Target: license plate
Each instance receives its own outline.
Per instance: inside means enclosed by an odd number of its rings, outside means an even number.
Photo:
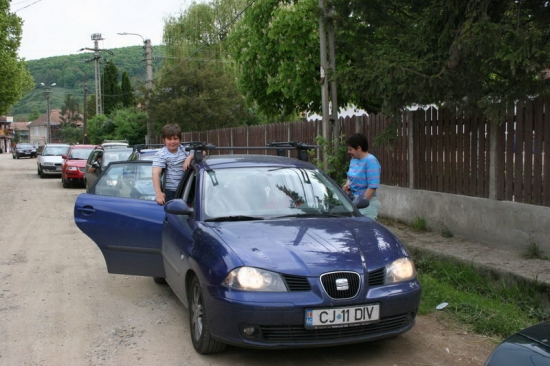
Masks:
[[[339,307],[319,309],[306,309],[305,314],[305,327],[310,329],[331,328],[345,327],[358,325],[379,320],[379,304],[372,304],[368,305],[364,305],[347,307]]]

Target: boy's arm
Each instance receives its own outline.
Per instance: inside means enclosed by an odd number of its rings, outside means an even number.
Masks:
[[[161,186],[161,180],[162,168],[160,167],[153,166],[152,169],[152,179],[155,192],[156,196],[156,202],[161,205],[165,204],[165,195],[162,191]]]

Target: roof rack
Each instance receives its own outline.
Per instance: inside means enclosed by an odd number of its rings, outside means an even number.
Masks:
[[[278,156],[285,156],[285,150],[297,150],[298,154],[297,159],[304,161],[308,161],[308,155],[307,151],[319,148],[321,146],[315,145],[310,145],[300,142],[293,141],[283,142],[277,142],[275,141],[270,143],[265,146],[257,146],[253,147],[249,146],[242,147],[234,146],[219,147],[205,142],[197,141],[193,142],[181,143],[186,144],[185,151],[195,150],[194,156],[195,162],[199,162],[203,160],[203,152],[211,150],[276,150]]]

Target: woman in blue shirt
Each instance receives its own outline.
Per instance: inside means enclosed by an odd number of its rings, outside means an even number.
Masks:
[[[369,201],[369,207],[359,210],[363,215],[375,220],[377,219],[379,204],[376,192],[380,184],[380,179],[381,167],[376,157],[368,152],[368,142],[366,137],[362,134],[357,133],[351,136],[345,141],[348,148],[348,152],[352,157],[347,175],[347,181],[343,188],[348,194],[355,195],[364,195]]]

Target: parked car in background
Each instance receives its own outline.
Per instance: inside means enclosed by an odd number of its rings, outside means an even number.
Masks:
[[[499,345],[495,349],[491,354],[485,364],[485,366],[522,366],[526,365],[535,366],[546,366],[550,365],[550,321],[546,321],[534,325],[519,331],[506,339]]]
[[[38,153],[37,166],[37,173],[42,179],[49,175],[61,175],[62,171],[62,163],[63,159],[62,156],[67,154],[68,149],[71,148],[69,144],[54,143],[50,144],[46,144],[43,149],[41,153]]]
[[[127,140],[104,140],[102,144],[100,145],[104,148],[109,148],[124,147],[128,147],[129,145]]]
[[[98,176],[102,173],[104,169],[110,162],[127,160],[132,152],[132,148],[127,146],[121,146],[106,148],[100,146],[95,148],[90,154],[86,162],[85,171],[84,182],[87,192],[90,186],[94,183]],[[101,158],[98,164],[96,164],[100,155]]]
[[[18,159],[22,157],[36,158],[37,157],[37,153],[36,149],[32,144],[28,143],[18,143],[12,151],[12,155],[13,159]]]
[[[133,160],[153,160],[154,155],[163,147],[166,145],[162,144],[150,144],[148,145],[144,144],[139,145],[134,145],[132,153],[127,160],[135,161]]]
[[[61,181],[64,188],[68,188],[75,184],[83,185],[86,167],[86,162],[90,154],[98,145],[72,145],[69,149],[66,155],[62,156],[63,160],[62,165]]]
[[[157,204],[152,186],[152,161],[140,160],[111,163],[86,193],[77,196],[74,209],[75,224],[101,249],[109,273],[153,277],[157,283],[165,280],[187,309],[190,335],[195,350],[202,354],[222,352],[227,344],[264,349],[318,347],[358,343],[397,336],[410,330],[414,325],[421,297],[421,288],[411,256],[402,243],[383,225],[361,215],[345,192],[321,170],[306,161],[271,155],[211,155],[203,159],[201,149],[196,148],[195,162],[185,173],[176,192],[176,198],[162,206]]]

